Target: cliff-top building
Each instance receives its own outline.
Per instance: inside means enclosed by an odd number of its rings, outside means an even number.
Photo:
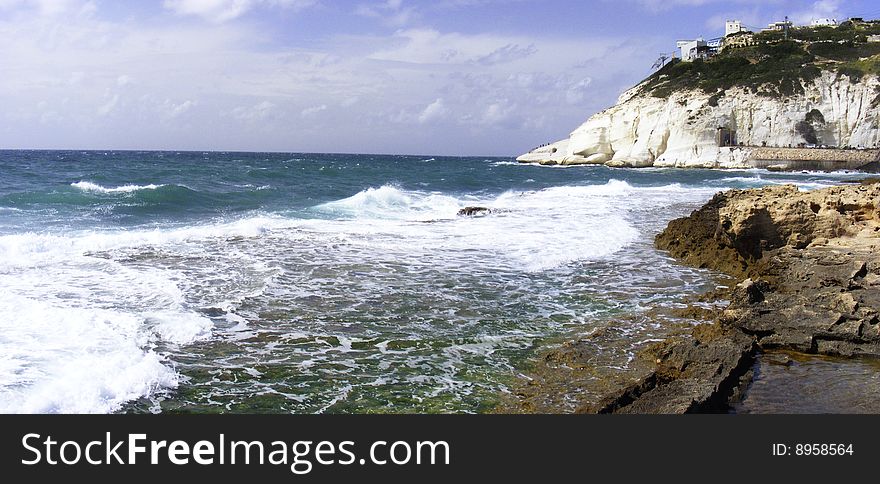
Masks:
[[[677,46],[680,51],[682,61],[692,61],[698,58],[706,58],[708,55],[709,49],[706,42],[702,37],[694,40],[682,40],[677,42]]]
[[[782,31],[792,27],[793,23],[788,20],[783,21],[779,21],[775,22],[769,24],[765,31]]]
[[[813,27],[824,27],[822,26],[831,27],[836,27],[838,24],[837,20],[832,18],[821,18],[812,20],[811,25]]]
[[[728,20],[725,24],[725,37],[742,32],[746,30],[743,26],[741,20]]]

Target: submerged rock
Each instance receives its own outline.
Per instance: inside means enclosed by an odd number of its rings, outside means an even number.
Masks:
[[[493,211],[489,208],[485,207],[474,206],[471,206],[460,209],[457,214],[459,216],[471,216],[486,215],[491,213]]]

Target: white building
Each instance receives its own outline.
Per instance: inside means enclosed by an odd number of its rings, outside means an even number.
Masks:
[[[782,31],[792,26],[792,21],[779,21],[768,24],[768,28],[764,31]]]
[[[815,19],[811,21],[811,26],[816,27],[828,26],[829,27],[836,27],[838,24],[837,20],[832,18],[818,18],[820,19]]]
[[[708,49],[708,55],[712,56],[716,55],[722,48],[722,38],[717,38],[715,39],[711,39],[705,42]]]
[[[741,20],[728,20],[725,24],[725,37],[734,34],[745,31],[742,24]]]
[[[677,42],[677,46],[680,50],[681,54],[681,59],[684,61],[692,61],[700,56],[701,49],[704,53],[707,49],[707,43],[702,37],[695,40],[682,40]]]
[[[880,43],[880,35],[871,35],[867,37],[867,41],[873,43]]]

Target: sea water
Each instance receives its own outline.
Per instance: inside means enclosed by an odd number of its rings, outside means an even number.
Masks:
[[[61,151],[0,151],[0,412],[77,413],[132,412],[482,412],[492,410],[503,395],[528,378],[530,364],[552,346],[613,324],[618,331],[611,364],[626,368],[640,346],[664,334],[663,322],[631,317],[659,307],[680,305],[683,298],[715,287],[712,273],[682,266],[652,246],[653,237],[672,219],[690,213],[720,190],[789,183],[812,189],[862,177],[859,173],[840,174],[587,167],[560,168],[518,164],[509,158],[275,153]],[[475,217],[457,216],[466,205],[491,208],[490,213]]]

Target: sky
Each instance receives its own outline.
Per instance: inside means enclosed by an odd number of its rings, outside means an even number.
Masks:
[[[647,76],[659,55],[674,51],[676,39],[722,36],[725,19],[737,19],[758,28],[787,15],[799,24],[816,18],[880,17],[880,5],[874,0],[604,0],[592,1],[462,0],[140,0],[0,0],[0,149],[137,149],[314,152],[510,156],[564,137],[592,114],[613,105],[619,94]]]

